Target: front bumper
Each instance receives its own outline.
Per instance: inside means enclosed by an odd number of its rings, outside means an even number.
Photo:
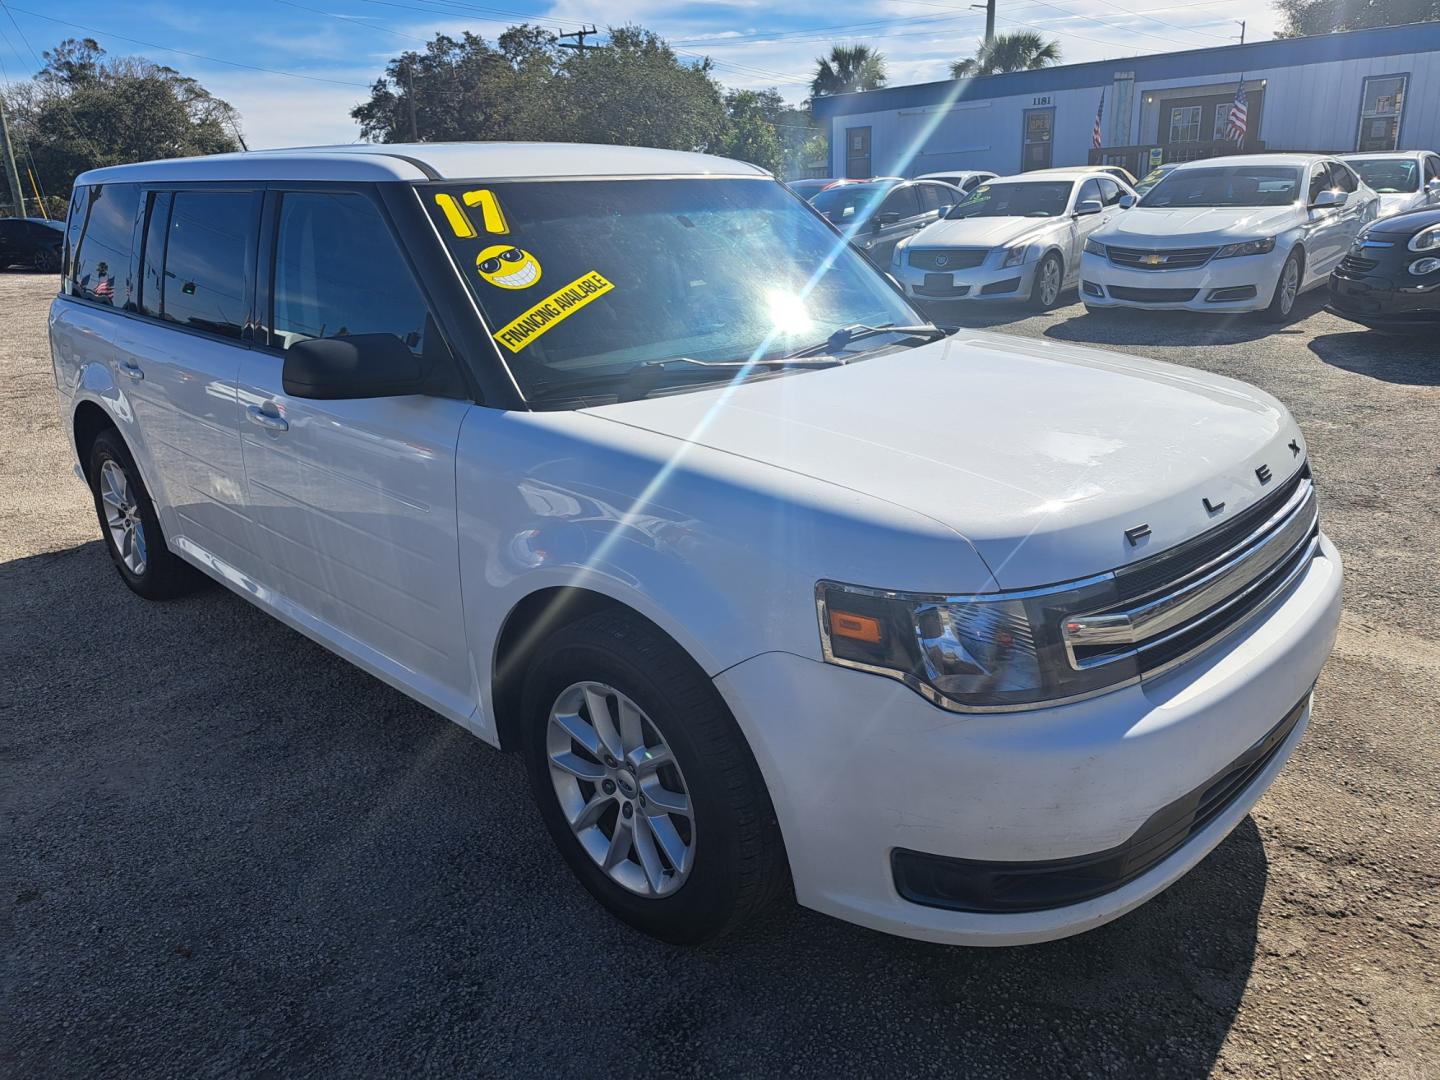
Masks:
[[[1364,325],[1391,327],[1413,326],[1418,327],[1433,326],[1440,321],[1440,271],[1421,277],[1408,274],[1403,266],[1409,261],[1402,258],[1397,273],[1353,274],[1338,270],[1330,278],[1328,307],[1333,313]]]
[[[1287,252],[1277,249],[1267,255],[1212,259],[1202,267],[1180,270],[1141,270],[1115,266],[1107,258],[1088,252],[1082,254],[1080,298],[1087,306],[1101,308],[1123,307],[1232,313],[1262,310],[1270,305]],[[1231,294],[1236,299],[1222,299]]]
[[[1025,300],[1030,297],[1038,261],[1033,260],[1007,268],[982,266],[951,271],[929,270],[911,267],[906,263],[897,267],[892,265],[891,273],[901,284],[908,297],[923,301],[945,301],[954,300],[987,301]],[[999,261],[999,256],[992,254],[985,263]],[[947,287],[938,279],[947,279],[951,282]]]
[[[769,786],[787,848],[798,899],[806,906],[882,931],[935,942],[1008,946],[1062,937],[1102,925],[1146,901],[1192,868],[1240,822],[1287,760],[1308,722],[1308,693],[1331,649],[1339,617],[1342,566],[1332,545],[1322,537],[1321,551],[1304,574],[1242,631],[1160,678],[1071,705],[1011,714],[954,714],[938,709],[898,682],[784,653],[765,653],[723,672],[715,681],[741,724]],[[1223,775],[1295,708],[1303,702],[1293,725],[1224,804],[1144,872],[1077,903],[1004,913],[956,910],[903,897],[892,864],[898,850],[950,860],[1004,864],[1070,861],[1123,847],[1161,811]]]

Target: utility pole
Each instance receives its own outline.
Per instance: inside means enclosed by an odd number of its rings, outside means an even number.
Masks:
[[[995,34],[996,0],[986,0],[986,4],[970,4],[971,9],[985,8],[986,14],[985,44],[989,44],[994,40]]]
[[[562,40],[558,43],[558,48],[573,49],[580,52],[601,48],[599,44],[587,45],[585,41],[585,37],[599,35],[595,25],[587,25],[574,32],[562,33],[557,35],[559,39],[576,38],[575,42],[569,42]]]
[[[1246,25],[1246,20],[1237,20],[1240,27],[1239,43],[1243,45],[1245,41]]]
[[[16,217],[25,217],[24,197],[19,174],[15,159],[7,121],[2,103],[0,103],[0,157],[2,157],[12,202],[13,211]],[[40,212],[43,216],[43,207]]]
[[[408,109],[410,142],[414,143],[419,142],[415,97],[413,85],[412,66],[408,61],[405,67],[406,97]]]

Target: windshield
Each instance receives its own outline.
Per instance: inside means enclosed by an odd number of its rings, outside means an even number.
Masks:
[[[1136,183],[1135,188],[1137,193],[1143,195],[1154,187],[1167,175],[1174,169],[1162,167],[1153,170]]]
[[[985,184],[975,189],[966,199],[954,206],[946,216],[950,219],[990,217],[1053,217],[1064,215],[1073,185],[1071,181],[1051,182],[1009,182]]]
[[[876,270],[808,208],[772,179],[681,179],[517,181],[422,185],[420,194],[475,297],[522,392],[553,399],[570,385],[591,394],[611,380],[618,386],[640,364],[686,359],[710,362],[774,359],[821,342],[845,326],[924,323]],[[736,372],[684,364],[687,385],[736,377]],[[886,347],[896,342],[889,336],[857,345],[857,351]]]
[[[853,184],[830,188],[813,197],[810,201],[814,207],[837,225],[848,225],[868,218],[890,190],[890,185]]]
[[[1296,202],[1300,195],[1301,171],[1295,167],[1256,165],[1237,165],[1216,167],[1176,169],[1163,178],[1139,200],[1139,207],[1156,208],[1249,207],[1284,206]]]
[[[1363,181],[1376,192],[1383,193],[1416,192],[1419,188],[1419,169],[1415,160],[1399,159],[1373,159],[1365,160],[1347,159],[1347,163],[1359,173]]]

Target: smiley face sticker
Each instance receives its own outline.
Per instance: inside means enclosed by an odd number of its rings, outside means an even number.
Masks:
[[[477,269],[481,277],[491,284],[501,288],[514,290],[528,288],[540,280],[542,271],[539,263],[533,255],[524,249],[508,244],[486,246],[476,258]]]

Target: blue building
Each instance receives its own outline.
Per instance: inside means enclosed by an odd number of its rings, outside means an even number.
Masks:
[[[881,89],[816,99],[813,112],[829,133],[832,176],[915,175],[953,169],[985,169],[1007,174],[1031,169],[1093,163],[1122,164],[1138,176],[1157,163],[1263,150],[1337,152],[1440,148],[1440,23],[1425,23],[1052,67],[1040,70]],[[1248,118],[1243,143],[1226,137],[1231,108],[1243,84]],[[1093,132],[1103,96],[1100,150],[1093,149]]]

